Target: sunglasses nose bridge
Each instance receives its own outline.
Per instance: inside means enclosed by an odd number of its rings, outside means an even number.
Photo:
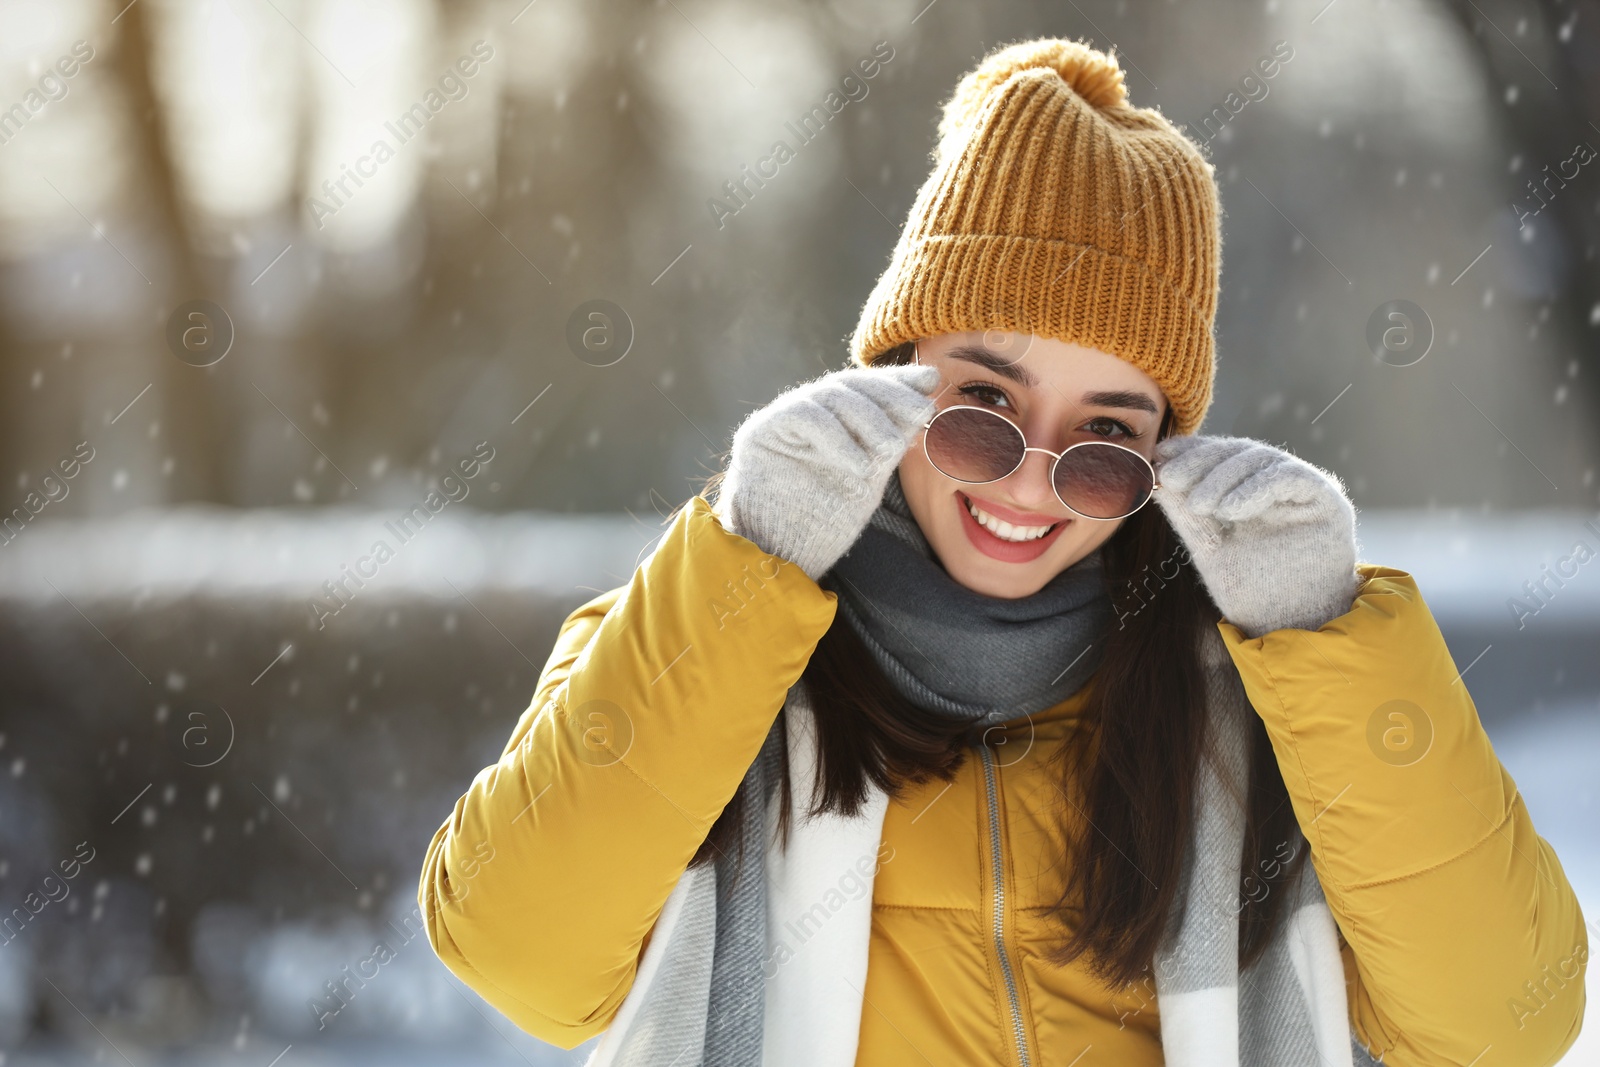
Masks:
[[[1018,461],[1016,470],[1020,471],[1022,467],[1026,464],[1028,453],[1039,453],[1046,458],[1044,466],[1044,478],[1052,484],[1052,492],[1054,492],[1054,484],[1056,472],[1056,464],[1064,454],[1040,447],[1025,444]],[[1055,494],[1059,500],[1059,492]]]

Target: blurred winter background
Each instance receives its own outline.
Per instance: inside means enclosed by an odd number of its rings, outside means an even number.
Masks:
[[[1600,5],[1593,0],[1221,0],[1170,2],[774,1],[6,0],[0,11],[0,910],[0,1063],[17,1064],[577,1063],[523,1035],[450,976],[406,926],[425,842],[525,707],[559,620],[597,591],[623,583],[673,507],[716,467],[737,421],[790,384],[844,364],[846,337],[926,171],[938,106],[962,72],[995,43],[1051,33],[1118,47],[1134,103],[1158,107],[1210,146],[1226,208],[1218,396],[1204,432],[1261,436],[1344,475],[1362,512],[1364,556],[1417,574],[1499,751],[1586,903],[1600,916],[1600,483]],[[396,956],[341,1003],[327,993],[382,937]],[[1564,1062],[1600,1065],[1600,1026],[1591,1026]],[[391,525],[420,503],[430,517],[401,539]],[[361,559],[380,537],[400,547],[382,564]],[[875,77],[845,81],[860,60],[877,57]],[[759,165],[781,139],[794,158]]]

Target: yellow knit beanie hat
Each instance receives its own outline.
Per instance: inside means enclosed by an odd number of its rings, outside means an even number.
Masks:
[[[865,366],[902,343],[942,333],[998,329],[1033,334],[1104,350],[1136,365],[1160,385],[1172,408],[1175,434],[1197,430],[1211,402],[1215,356],[1213,331],[1221,260],[1220,207],[1213,168],[1195,144],[1157,111],[1130,106],[1117,59],[1079,42],[1043,38],[994,51],[961,81],[943,113],[933,172],[920,190],[889,266],[869,297],[851,342],[852,361]]]

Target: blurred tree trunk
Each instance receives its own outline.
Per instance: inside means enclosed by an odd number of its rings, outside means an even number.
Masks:
[[[173,289],[167,313],[190,299],[221,299],[205,284],[212,274],[198,269],[176,185],[177,177],[169,159],[170,143],[152,81],[151,58],[153,41],[147,6],[134,4],[122,18],[124,38],[119,57],[130,112],[136,117],[142,134],[149,189],[156,195],[145,209],[162,223],[153,227],[169,236]],[[164,321],[155,328],[161,332],[155,348],[167,357],[157,379],[167,428],[169,453],[178,460],[167,496],[167,503],[189,500],[219,501],[229,499],[230,487],[223,484],[219,457],[230,444],[232,419],[216,407],[217,392],[207,371],[191,368],[166,352]]]

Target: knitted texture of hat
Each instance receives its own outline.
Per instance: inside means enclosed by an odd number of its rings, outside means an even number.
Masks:
[[[1211,403],[1215,366],[1214,326],[1221,262],[1220,204],[1212,167],[1195,144],[1158,111],[1130,105],[1117,59],[1079,42],[1043,38],[999,49],[963,78],[943,111],[933,171],[915,201],[888,268],[875,285],[851,341],[852,361],[866,366],[903,342],[951,332],[1005,330],[1052,338],[1109,352],[1139,367],[1161,387],[1173,410],[1175,434],[1196,431]]]

